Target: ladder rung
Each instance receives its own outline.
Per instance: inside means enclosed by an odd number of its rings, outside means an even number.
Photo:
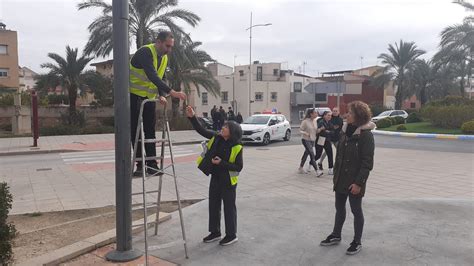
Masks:
[[[164,160],[164,157],[160,156],[153,156],[149,157],[145,157],[145,159],[146,161],[151,160],[161,160],[163,158]],[[135,158],[135,162],[141,162],[142,160],[142,159],[140,156],[139,158]]]
[[[158,190],[155,190],[151,191],[147,191],[146,194],[150,194],[160,192]],[[142,192],[138,192],[130,194],[133,196],[137,195],[141,195],[144,193]]]
[[[184,240],[179,240],[175,241],[159,245],[149,246],[148,245],[148,250],[151,251],[161,249],[167,248],[175,246],[179,244],[183,244],[185,243]]]
[[[156,143],[165,142],[169,142],[169,140],[167,139],[145,139],[145,141],[143,142],[148,143]]]

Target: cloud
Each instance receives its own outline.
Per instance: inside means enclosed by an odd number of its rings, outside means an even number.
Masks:
[[[436,51],[439,40],[439,32],[446,26],[461,22],[466,13],[463,8],[445,0],[401,0],[397,1],[355,0],[286,1],[282,0],[242,0],[238,1],[224,0],[215,1],[203,0],[181,0],[178,7],[195,12],[203,19],[197,28],[185,27],[195,40],[203,41],[202,48],[219,61],[232,66],[235,60],[236,64],[249,64],[249,32],[245,30],[250,25],[250,12],[253,12],[253,24],[272,23],[272,26],[254,28],[252,51],[252,59],[267,62],[287,62],[288,67],[296,69],[306,60],[306,73],[315,75],[319,72],[360,67],[362,55],[364,66],[378,63],[377,55],[386,51],[388,44],[401,40],[415,41],[420,48],[426,50],[428,58]],[[99,13],[96,9],[77,11],[76,4],[81,1],[65,0],[34,1],[30,0],[4,0],[0,8],[0,19],[10,28],[18,31],[20,51],[20,64],[29,66],[35,70],[40,70],[39,65],[47,61],[47,52],[63,54],[67,44],[82,49],[88,40],[87,27]]]

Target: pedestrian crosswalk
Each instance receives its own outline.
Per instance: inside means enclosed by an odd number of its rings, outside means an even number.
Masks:
[[[111,163],[115,162],[115,150],[105,150],[103,151],[97,151],[75,152],[61,153],[60,155],[64,163],[69,165],[74,164],[88,164]],[[195,147],[186,146],[188,147],[173,146],[173,154],[175,158],[198,154],[199,150]],[[165,151],[165,158],[169,158],[168,148]],[[157,153],[158,155],[161,149],[157,146]]]

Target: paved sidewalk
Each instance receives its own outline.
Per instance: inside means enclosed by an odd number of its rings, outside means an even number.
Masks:
[[[375,168],[368,180],[367,199],[373,199],[473,199],[474,195],[473,176],[474,154],[441,152],[429,152],[383,148],[376,148]],[[86,169],[79,170],[73,165],[58,164],[49,171],[42,171],[27,165],[21,169],[0,164],[0,181],[8,181],[14,198],[12,214],[40,211],[40,212],[99,207],[115,204],[114,168],[95,169],[90,165],[85,165]],[[238,195],[240,199],[263,194],[270,196],[280,196],[303,200],[318,200],[332,197],[332,176],[325,175],[321,178],[316,178],[314,174],[300,175],[295,173],[303,149],[300,145],[273,147],[244,147],[244,169],[239,180]],[[209,178],[197,170],[195,162],[199,152],[198,144],[179,147],[195,150],[194,154],[186,156],[177,161],[177,170],[181,195],[183,199],[206,199],[208,194]],[[175,200],[174,187],[171,178],[164,178],[163,200]],[[150,189],[158,188],[158,178],[148,180]],[[139,191],[140,179],[133,179],[133,191]],[[140,202],[140,196],[135,196],[134,203]],[[153,201],[154,197],[150,194],[149,201]]]
[[[38,147],[32,147],[33,143],[33,137],[8,138],[0,138],[0,155],[26,154],[33,153],[61,152],[72,151],[95,150],[109,150],[114,149],[114,134],[92,134],[88,135],[51,136],[46,136],[38,138]],[[176,143],[183,143],[198,142],[204,140],[202,137],[193,130],[187,130],[185,131],[173,131],[171,135],[172,137],[172,141]],[[157,132],[155,136],[159,137],[161,136],[161,132]]]

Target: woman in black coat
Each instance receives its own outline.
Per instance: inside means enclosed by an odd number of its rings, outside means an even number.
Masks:
[[[347,123],[343,125],[337,149],[337,153],[333,181],[334,185],[336,210],[335,223],[333,231],[326,239],[321,242],[321,245],[326,246],[334,245],[340,243],[341,239],[341,232],[346,216],[346,211],[345,206],[348,197],[352,213],[354,216],[354,238],[345,254],[352,255],[358,253],[362,247],[361,240],[364,223],[364,218],[362,210],[362,199],[365,193],[366,183],[370,172],[373,168],[374,158],[374,139],[371,130],[375,128],[375,124],[371,122],[371,111],[367,104],[360,101],[353,101],[348,106],[348,110]]]
[[[328,158],[328,162],[329,166],[328,174],[331,175],[333,174],[333,155],[331,142],[332,136],[333,138],[334,129],[331,123],[332,113],[329,111],[324,111],[321,118],[317,122],[317,126],[319,134],[315,142],[315,146],[316,152],[315,161],[319,160],[324,150]],[[318,177],[324,174],[319,168],[316,172]]]
[[[211,175],[209,191],[209,230],[210,234],[203,239],[203,242],[208,243],[220,240],[219,244],[225,246],[235,243],[238,239],[236,234],[237,230],[236,188],[239,174],[243,167],[242,146],[241,142],[242,132],[240,125],[233,121],[226,121],[219,132],[205,129],[196,118],[192,107],[188,106],[186,110],[187,115],[195,130],[201,135],[210,140],[203,147],[204,151],[198,159],[198,167],[205,175]],[[225,229],[226,235],[221,241],[221,230],[220,226],[221,214],[221,203],[224,202],[224,207]]]

